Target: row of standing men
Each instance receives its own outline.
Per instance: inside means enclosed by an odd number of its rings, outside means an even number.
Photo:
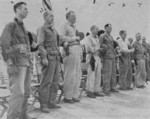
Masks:
[[[113,38],[110,34],[112,30],[112,28],[111,24],[106,24],[104,28],[106,30],[104,31],[98,31],[98,27],[94,25],[91,28],[91,35],[88,36],[83,43],[85,45],[86,53],[87,53],[86,60],[88,74],[87,81],[87,89],[88,97],[103,96],[103,94],[108,95],[110,95],[110,92],[118,92],[117,88],[116,87],[118,83],[119,85],[119,89],[122,90],[132,90],[134,86],[138,88],[144,88],[146,80],[150,80],[147,78],[149,78],[146,72],[149,72],[149,45],[150,44],[146,43],[146,39],[144,36],[141,44],[141,34],[139,33],[138,32],[135,36],[136,40],[133,44],[133,39],[129,37],[129,40],[126,40],[127,33],[124,29],[119,32],[120,37],[115,40]],[[95,64],[93,67],[92,60],[94,56],[95,62],[94,60]],[[103,86],[102,89],[98,86],[103,82]],[[119,73],[119,78],[117,81],[117,77]],[[104,92],[102,93],[96,93],[98,92]],[[98,36],[95,35],[98,33]],[[102,82],[101,80],[102,77]],[[132,84],[133,81],[133,86]]]
[[[64,69],[64,103],[72,103],[79,102],[79,88],[81,80],[82,75],[81,66],[82,52],[82,48],[80,42],[81,38],[80,38],[75,25],[76,20],[76,16],[74,11],[69,11],[66,15],[67,21],[62,28],[62,31],[60,35],[57,32],[54,26],[54,15],[52,11],[48,11],[44,12],[43,17],[45,22],[37,31],[37,43],[35,43],[32,37],[32,34],[26,30],[23,21],[24,18],[26,18],[28,13],[27,4],[23,2],[19,2],[14,5],[14,11],[16,15],[14,21],[13,21],[6,25],[1,36],[1,41],[2,55],[4,60],[7,64],[8,73],[10,82],[10,86],[11,94],[9,104],[8,114],[7,119],[29,119],[27,112],[27,102],[30,95],[31,78],[30,57],[30,52],[38,51],[41,59],[42,69],[42,79],[41,84],[39,89],[39,93],[41,108],[41,112],[49,113],[51,108],[57,109],[61,107],[56,104],[56,98],[58,89],[59,73],[60,69],[59,68],[60,56],[59,45],[63,46],[63,51],[62,53]],[[95,96],[99,96],[110,95],[110,92],[118,92],[116,85],[116,75],[115,50],[120,48],[121,55],[123,62],[120,62],[120,76],[121,78],[120,89],[131,89],[131,83],[128,78],[131,77],[130,72],[131,61],[130,60],[130,54],[133,53],[136,60],[137,65],[136,76],[135,81],[136,87],[144,87],[144,81],[146,77],[145,66],[145,59],[144,49],[140,43],[141,35],[136,33],[136,41],[133,46],[133,48],[128,49],[127,45],[125,41],[126,33],[125,31],[121,31],[120,34],[121,38],[117,41],[119,45],[115,47],[116,43],[111,35],[112,27],[109,23],[104,26],[106,32],[99,37],[97,37],[98,27],[94,25],[91,28],[91,34],[87,38],[85,45],[86,49],[86,64],[88,73],[86,86],[87,92],[87,96],[90,97],[95,98]],[[101,81],[101,68],[103,73],[103,89],[100,87]],[[102,61],[103,67],[101,64]]]

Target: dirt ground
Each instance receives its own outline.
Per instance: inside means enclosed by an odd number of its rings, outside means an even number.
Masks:
[[[99,97],[95,99],[93,99],[87,98],[85,94],[82,95],[80,103],[70,104],[66,104],[62,102],[60,104],[62,108],[58,110],[52,110],[51,113],[47,114],[41,113],[38,108],[40,107],[39,106],[38,104],[35,106],[39,107],[33,111],[29,114],[32,116],[37,118],[38,119],[150,119],[150,81],[148,86],[144,89],[139,89],[135,88],[134,90],[130,91],[121,91],[118,93],[114,93],[109,97],[107,96],[103,97]]]

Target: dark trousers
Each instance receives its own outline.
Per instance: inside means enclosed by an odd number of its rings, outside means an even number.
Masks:
[[[56,102],[56,98],[58,89],[59,73],[59,62],[56,60],[49,60],[49,63],[47,67],[43,67],[42,72],[43,77],[42,80],[39,90],[40,102],[40,103],[44,105],[55,104]]]
[[[104,59],[103,64],[103,70],[102,68],[103,72],[103,83],[104,87],[103,85],[103,90],[104,92],[108,92],[112,89],[115,89],[116,87],[116,68],[115,59],[114,58],[110,59],[112,58],[108,59]]]
[[[131,61],[129,56],[125,57],[122,57],[123,63],[121,60],[119,61],[120,73],[120,79],[119,80],[120,88],[127,89],[125,88],[130,88],[131,87],[132,77],[132,68]]]
[[[149,59],[146,59],[145,62],[146,71],[147,75],[146,80],[149,81],[150,81],[150,63]]]

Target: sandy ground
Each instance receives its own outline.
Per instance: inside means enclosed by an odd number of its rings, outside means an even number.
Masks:
[[[80,103],[70,104],[66,104],[61,101],[61,103],[60,104],[62,108],[58,110],[51,110],[51,113],[47,114],[41,113],[39,110],[39,105],[38,101],[35,105],[35,109],[30,113],[30,116],[35,117],[38,119],[150,119],[150,81],[148,86],[147,84],[145,89],[139,89],[135,88],[134,90],[130,91],[121,91],[118,93],[114,93],[109,97],[107,96],[103,97],[99,97],[95,99],[91,99],[86,97],[86,94],[83,94],[81,98],[81,102]],[[0,72],[1,72],[6,69],[4,65],[3,67]],[[2,119],[6,119],[7,112],[4,116]],[[1,61],[0,64],[3,64]]]
[[[72,104],[66,104],[62,102],[59,104],[63,107],[61,109],[57,110],[52,110],[51,113],[47,114],[41,113],[38,108],[40,107],[39,106],[38,104],[35,106],[39,107],[33,111],[29,114],[32,116],[37,117],[37,119],[150,119],[150,81],[148,86],[144,89],[135,89],[131,91],[121,91],[118,93],[114,93],[109,97],[107,96],[103,97],[99,97],[95,99],[91,99],[87,98],[85,94],[81,97],[81,101],[80,103]]]

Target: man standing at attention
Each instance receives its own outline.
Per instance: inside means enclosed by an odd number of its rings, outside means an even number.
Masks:
[[[6,26],[3,32],[1,37],[2,41],[1,40],[2,53],[4,61],[7,62],[8,67],[8,72],[10,83],[11,97],[10,95],[8,114],[7,119],[29,119],[28,115],[27,114],[27,105],[28,105],[27,101],[30,95],[30,86],[31,82],[30,67],[30,44],[28,35],[24,25],[23,20],[24,19],[27,17],[28,12],[27,8],[26,3],[22,2],[19,2],[14,5],[14,11],[16,15],[13,22],[11,22],[8,24]]]
[[[76,31],[75,23],[76,21],[76,16],[74,11],[69,11],[66,15],[67,23],[65,23],[62,29],[63,42],[64,48],[68,47],[63,54],[64,56],[64,74],[65,72],[64,79],[64,102],[69,103],[79,102],[79,89],[81,78],[81,50],[80,41],[80,37],[77,36]]]
[[[126,38],[127,34],[126,31],[122,30],[119,33],[119,34],[121,38],[119,40],[118,38],[118,43],[120,50],[122,61],[121,60],[119,61],[120,75],[119,83],[120,85],[120,90],[129,90],[133,88],[131,88],[132,74],[132,69],[131,60],[130,53],[134,52],[134,51],[133,47],[132,49],[128,49],[128,41],[127,43]]]
[[[147,76],[146,80],[149,81],[150,81],[150,58],[149,60],[150,56],[150,45],[147,43],[146,38],[144,35],[142,39],[142,44],[145,49],[146,53],[145,61],[146,69]]]
[[[112,28],[111,24],[107,24],[103,27],[105,28],[105,33],[101,35],[103,36],[100,37],[101,48],[102,48],[104,53],[103,54],[103,69],[102,69],[104,74],[103,79],[103,90],[106,95],[110,95],[110,92],[118,92],[118,90],[116,88],[116,72],[115,57],[115,53],[114,42],[113,42],[114,40],[112,36],[111,35]]]
[[[37,39],[39,53],[41,57],[43,67],[42,72],[42,81],[39,90],[40,101],[41,107],[41,111],[45,113],[49,113],[50,111],[50,109],[57,109],[61,107],[57,105],[56,104],[56,98],[58,89],[59,73],[59,53],[60,55],[59,46],[59,39],[58,34],[55,28],[54,27],[54,16],[52,12],[53,11],[45,11],[43,15],[45,22],[42,27],[41,26],[38,30]]]
[[[135,37],[136,37],[136,40],[133,45],[134,49],[135,49],[134,56],[137,63],[135,75],[135,86],[138,88],[143,88],[145,87],[146,75],[145,60],[145,49],[140,41],[141,41],[141,34],[139,33],[137,33]]]
[[[86,50],[87,54],[86,56],[87,70],[88,74],[87,79],[87,86],[86,84],[87,92],[87,96],[91,98],[95,98],[97,96],[104,96],[101,92],[100,94],[101,88],[100,90],[101,82],[101,60],[99,56],[100,52],[100,44],[99,39],[97,35],[99,28],[97,26],[93,25],[90,30],[91,30],[91,34],[87,37],[85,47],[86,45]]]

